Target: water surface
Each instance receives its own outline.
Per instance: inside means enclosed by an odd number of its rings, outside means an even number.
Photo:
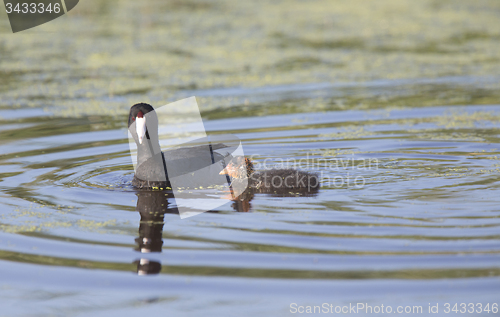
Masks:
[[[341,5],[313,2],[241,4],[241,8],[229,2],[156,2],[146,5],[124,0],[112,8],[105,0],[91,5],[82,3],[67,16],[15,37],[4,27],[0,43],[0,249],[2,315],[82,315],[103,316],[123,314],[289,316],[291,303],[306,305],[365,303],[373,305],[421,305],[426,316],[430,304],[461,303],[497,303],[500,286],[499,138],[500,116],[498,41],[498,2],[381,1],[378,7],[353,2]],[[181,220],[170,192],[139,192],[130,185],[133,175],[126,130],[128,108],[141,100],[157,106],[189,96],[197,96],[207,132],[212,135],[230,133],[242,140],[246,155],[254,157],[257,169],[286,165],[320,174],[321,189],[309,196],[292,192],[287,195],[256,194],[192,218]],[[170,13],[157,15],[156,4]]]

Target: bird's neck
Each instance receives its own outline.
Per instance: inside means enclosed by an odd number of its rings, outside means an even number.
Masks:
[[[153,143],[151,139],[144,138],[142,144],[138,144],[137,153],[137,162],[138,166],[140,165],[157,154],[161,153],[161,149],[158,141],[153,139]]]

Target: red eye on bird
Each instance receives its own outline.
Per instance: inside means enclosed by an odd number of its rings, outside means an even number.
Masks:
[[[138,118],[143,118],[144,115],[142,111],[140,111],[138,112],[136,117],[133,117],[133,121],[135,121],[137,117]]]

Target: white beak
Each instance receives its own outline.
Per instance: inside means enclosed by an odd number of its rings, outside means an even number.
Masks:
[[[136,130],[139,140],[139,142],[141,145],[146,132],[146,120],[143,116],[142,118],[137,117],[135,121],[136,125]]]

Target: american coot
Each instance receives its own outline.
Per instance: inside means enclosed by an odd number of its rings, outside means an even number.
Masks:
[[[298,170],[290,168],[282,169],[273,169],[261,171],[255,171],[251,160],[242,156],[235,156],[229,163],[220,173],[229,175],[234,179],[233,183],[242,180],[248,180],[248,191],[263,193],[291,193],[304,194],[316,192],[320,186],[319,178],[317,174]]]
[[[171,187],[171,179],[176,176],[176,185],[183,187],[213,186],[227,184],[227,178],[218,174],[223,168],[223,160],[229,158],[213,151],[227,147],[222,143],[183,147],[162,152],[160,147],[158,135],[158,119],[154,109],[151,105],[144,103],[138,103],[131,107],[128,122],[129,130],[137,146],[137,163],[132,185],[141,189],[167,189]]]

